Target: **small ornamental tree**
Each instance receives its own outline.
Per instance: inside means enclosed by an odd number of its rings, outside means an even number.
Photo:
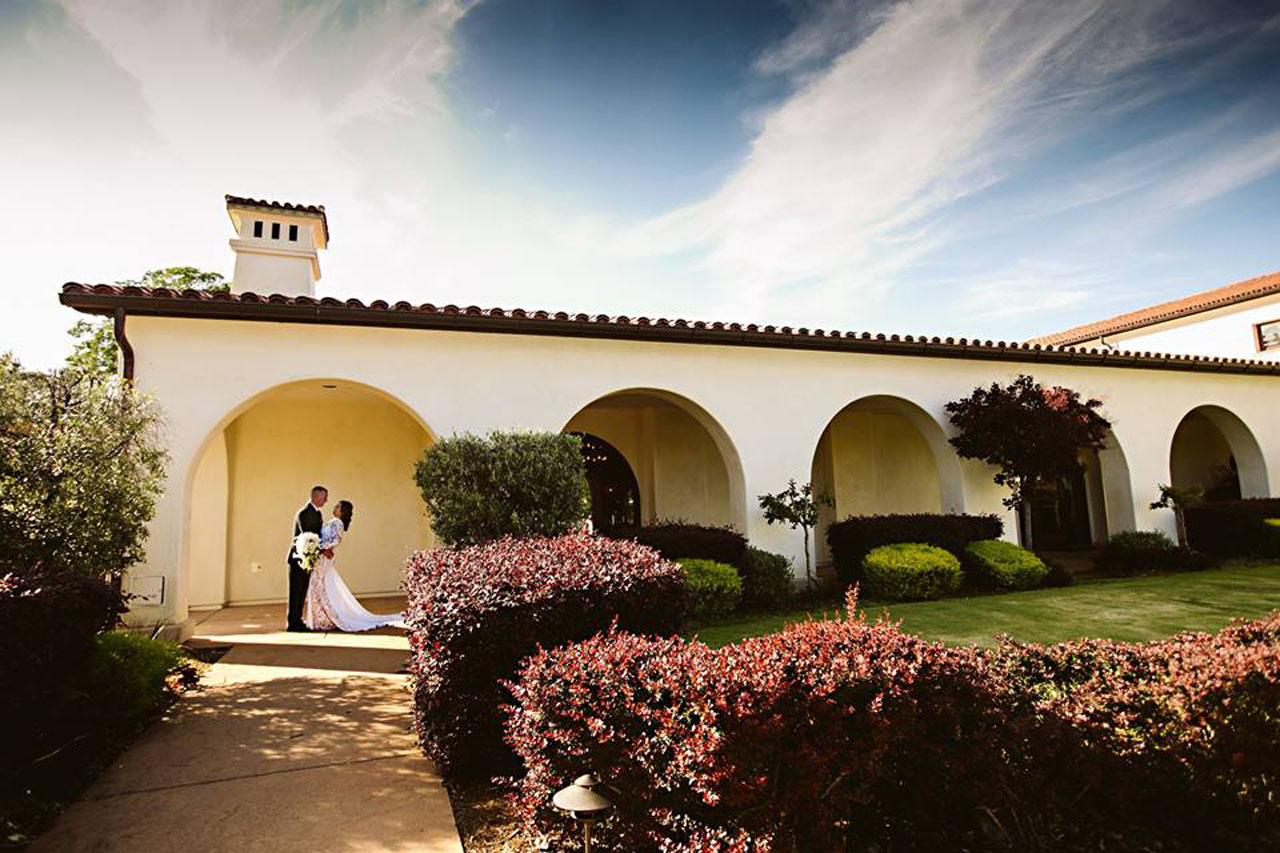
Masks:
[[[961,457],[981,460],[996,467],[995,483],[1011,489],[1004,505],[1020,512],[1036,489],[1057,477],[1072,474],[1080,468],[1079,453],[1084,450],[1102,448],[1111,425],[1098,411],[1102,401],[1093,398],[1082,399],[1077,391],[1061,387],[1045,387],[1027,375],[1020,375],[1010,384],[976,388],[969,396],[946,404],[945,410],[959,433],[950,440]]]
[[[760,507],[768,523],[783,523],[793,529],[802,528],[805,560],[805,574],[807,586],[812,587],[814,583],[809,543],[811,530],[817,525],[819,506],[834,506],[834,500],[826,493],[814,494],[810,482],[799,487],[793,478],[785,490],[775,494],[765,494],[758,497]]]
[[[1158,500],[1150,504],[1150,509],[1174,509],[1176,530],[1179,545],[1187,546],[1187,539],[1185,519],[1185,510],[1190,507],[1197,506],[1205,502],[1206,498],[1206,491],[1203,485],[1198,484],[1185,488],[1180,488],[1160,483],[1158,487],[1160,496]]]
[[[414,475],[428,509],[435,534],[448,546],[470,546],[504,537],[557,536],[569,532],[586,518],[589,508],[589,493],[579,437],[568,434],[494,431],[485,436],[461,434],[436,442],[417,464]]]
[[[160,434],[159,413],[152,403],[115,378],[71,369],[45,373],[26,371],[11,356],[0,356],[0,572],[71,572],[100,577],[116,577],[144,557],[143,546],[162,486],[167,456]]]

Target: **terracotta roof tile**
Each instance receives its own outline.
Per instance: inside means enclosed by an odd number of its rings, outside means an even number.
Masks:
[[[823,350],[998,361],[1085,364],[1124,367],[1280,375],[1280,362],[1050,345],[1038,342],[1013,342],[947,337],[827,330],[660,318],[575,314],[537,310],[444,306],[378,300],[366,306],[361,300],[311,297],[142,288],[134,286],[90,285],[72,282],[62,286],[61,303],[88,314],[112,314],[118,307],[134,315],[374,326],[430,328],[467,331]]]
[[[1030,339],[1029,343],[1060,345],[1070,345],[1196,314],[1264,296],[1280,293],[1280,271],[1192,295],[1107,319],[1071,328],[1061,332]]]

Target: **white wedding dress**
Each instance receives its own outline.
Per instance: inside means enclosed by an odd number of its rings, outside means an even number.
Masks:
[[[311,575],[302,619],[308,628],[318,631],[360,632],[387,626],[403,626],[403,613],[383,614],[370,613],[360,604],[337,572],[334,558],[321,555]],[[345,527],[341,519],[333,518],[322,527],[320,535],[322,549],[337,549],[341,542]]]

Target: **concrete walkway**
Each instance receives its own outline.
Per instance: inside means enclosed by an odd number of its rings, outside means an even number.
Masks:
[[[283,606],[229,608],[210,615],[198,626],[192,643],[233,648],[206,672],[203,688],[184,697],[167,717],[150,728],[32,847],[32,851],[229,851],[413,851],[458,853],[462,850],[448,798],[435,769],[415,747],[404,670],[408,645],[402,630],[387,629],[360,635],[283,633]],[[374,612],[392,612],[403,606],[402,600],[365,601]]]

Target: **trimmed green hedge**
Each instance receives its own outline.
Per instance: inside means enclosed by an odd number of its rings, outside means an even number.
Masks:
[[[793,595],[794,589],[792,562],[785,556],[749,546],[747,550],[745,565],[742,569],[743,596],[742,603],[745,607],[762,608],[775,608],[785,605]]]
[[[886,600],[919,600],[943,597],[955,592],[963,582],[963,573],[959,560],[948,551],[936,546],[914,543],[906,543],[880,546],[871,550],[862,561],[862,580],[870,598]]]
[[[1110,537],[1095,559],[1095,569],[1106,574],[1126,576],[1144,572],[1187,571],[1207,568],[1213,564],[1213,559],[1177,545],[1166,535],[1157,531],[1123,531]]]
[[[745,536],[728,526],[702,525],[675,519],[661,519],[640,527],[620,526],[608,535],[615,539],[631,539],[656,550],[667,560],[696,559],[712,560],[741,568],[746,567],[747,541]]]
[[[1217,557],[1280,557],[1280,535],[1276,535],[1276,529],[1264,522],[1280,515],[1280,498],[1254,498],[1226,501],[1210,501],[1184,509],[1184,517],[1188,542],[1190,548]]]
[[[1035,554],[1015,544],[1002,540],[979,540],[966,546],[964,564],[966,571],[970,572],[975,580],[994,589],[1009,590],[1031,589],[1040,586],[1049,574],[1049,567]]]
[[[684,559],[676,561],[684,568],[687,598],[691,614],[695,618],[706,619],[723,617],[733,612],[742,598],[743,582],[736,568],[727,564],[705,559]]]

